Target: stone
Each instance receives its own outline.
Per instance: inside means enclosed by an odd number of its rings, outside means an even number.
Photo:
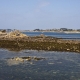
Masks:
[[[12,31],[8,33],[7,34],[5,37],[10,38],[18,38],[21,37],[19,38],[27,37],[28,37],[28,36],[22,33],[18,30],[13,30],[15,31]]]
[[[43,34],[41,34],[40,37],[44,38],[47,37]]]

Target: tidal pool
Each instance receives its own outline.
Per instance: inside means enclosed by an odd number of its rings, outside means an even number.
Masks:
[[[69,52],[60,52],[48,51],[44,51],[28,50],[24,50],[19,52],[9,51],[5,49],[0,49],[0,80],[80,80],[80,55],[79,53]]]

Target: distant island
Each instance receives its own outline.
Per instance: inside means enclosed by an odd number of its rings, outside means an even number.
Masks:
[[[22,32],[53,32],[66,33],[80,33],[80,29],[71,29],[65,28],[61,28],[59,29],[40,29],[28,30],[19,30]],[[0,33],[2,31],[10,32],[15,30],[17,29],[0,29]]]
[[[73,29],[61,28],[59,29],[44,29],[46,30],[40,29],[28,30],[24,30],[21,32],[53,32],[66,33],[80,33],[80,29],[75,29],[77,30]]]

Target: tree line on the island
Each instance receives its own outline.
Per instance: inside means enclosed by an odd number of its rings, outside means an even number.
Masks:
[[[31,31],[79,31],[80,33],[80,29],[75,29],[77,30],[74,29],[62,28],[58,29],[35,29]],[[0,32],[8,32],[16,30],[17,29],[0,29]],[[28,31],[30,30],[26,30],[24,31]]]
[[[46,30],[40,29],[35,29],[32,31],[79,31],[80,33],[80,29],[75,29],[77,30],[65,28],[61,28],[59,29],[44,29]]]

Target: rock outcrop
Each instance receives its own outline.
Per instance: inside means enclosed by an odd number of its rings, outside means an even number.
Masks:
[[[13,31],[10,32],[6,34],[8,35],[5,35],[5,38],[21,38],[28,37],[28,36],[24,34],[17,30]]]
[[[40,34],[40,37],[45,38],[46,36],[44,34]]]
[[[8,34],[5,32],[0,31],[0,36],[3,36]]]

